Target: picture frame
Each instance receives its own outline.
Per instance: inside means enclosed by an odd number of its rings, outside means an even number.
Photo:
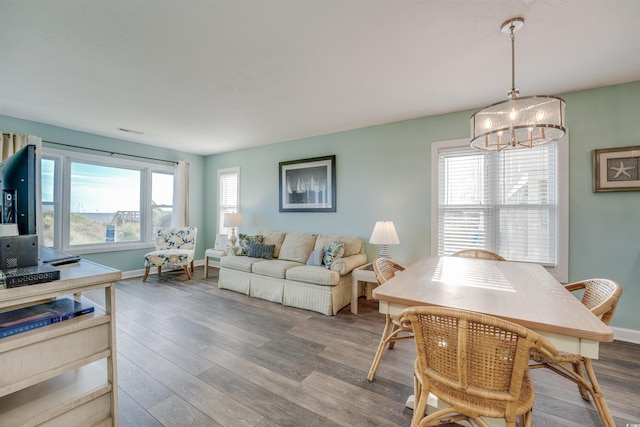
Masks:
[[[230,246],[229,240],[227,234],[217,234],[216,237],[214,245],[214,249],[217,250],[227,250]]]
[[[640,146],[629,146],[623,147],[601,149],[592,150],[593,188],[593,192],[640,191]]]
[[[279,162],[279,212],[336,212],[336,155]]]

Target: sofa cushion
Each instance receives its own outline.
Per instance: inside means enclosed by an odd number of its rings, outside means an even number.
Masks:
[[[238,255],[247,255],[249,248],[251,243],[262,243],[263,235],[255,235],[255,236],[243,234],[239,234],[239,248]]]
[[[273,258],[278,258],[282,244],[284,240],[286,233],[282,232],[277,232],[261,231],[256,234],[264,236],[263,237],[262,243],[272,245],[274,245]]]
[[[322,235],[318,235],[316,241],[315,248],[322,247],[326,249],[333,241],[338,241],[344,243],[344,252],[343,256],[347,257],[364,252],[364,243],[360,238],[353,236]]]
[[[297,267],[301,265],[300,263],[291,261],[283,260],[261,260],[261,262],[257,262],[252,265],[252,273],[260,275],[283,279],[286,277],[286,271],[291,268]]]
[[[278,258],[282,260],[294,261],[305,264],[315,245],[317,234],[295,233],[287,233],[284,239]]]
[[[220,263],[221,267],[247,272],[252,272],[252,266],[256,263],[265,260],[258,258],[254,258],[243,256],[225,256],[220,259]]]
[[[325,252],[323,259],[323,263],[326,268],[331,268],[331,264],[336,260],[340,259],[344,253],[344,243],[335,241],[330,243]]]
[[[271,245],[260,243],[251,243],[248,251],[247,256],[250,257],[261,258],[269,260],[273,259],[273,254],[275,245]]]
[[[298,266],[300,267],[289,268],[286,272],[286,279],[295,281],[327,286],[331,286],[338,285],[340,280],[340,276],[338,272],[329,270],[322,266]]]

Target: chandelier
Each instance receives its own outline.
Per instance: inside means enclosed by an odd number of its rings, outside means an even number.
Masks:
[[[508,94],[509,100],[490,105],[472,115],[470,122],[471,126],[471,147],[480,150],[498,151],[522,148],[529,148],[555,141],[564,135],[566,131],[564,120],[565,103],[562,98],[551,96],[538,96],[518,97],[519,91],[515,86],[515,40],[514,33],[524,26],[524,18],[517,17],[509,20],[502,24],[501,31],[506,34],[510,34],[512,57],[512,87]]]

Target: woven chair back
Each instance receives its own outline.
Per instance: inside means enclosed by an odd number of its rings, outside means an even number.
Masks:
[[[606,324],[609,324],[614,315],[620,298],[622,293],[622,287],[615,281],[608,279],[590,279],[583,282],[584,286],[584,293],[581,302],[588,308]]]
[[[378,258],[374,261],[373,265],[376,276],[379,283],[382,284],[395,276],[396,272],[402,271],[406,268],[398,263],[389,259],[385,258]]]
[[[401,323],[406,327],[409,322],[413,329],[418,357],[417,367],[422,379],[436,396],[440,395],[465,394],[486,400],[487,410],[496,406],[496,401],[506,402],[506,413],[514,414],[522,389],[523,381],[528,372],[529,351],[533,348],[537,348],[545,354],[554,354],[558,351],[545,339],[536,333],[519,325],[487,315],[461,310],[439,307],[412,307],[403,311],[400,316]]]
[[[463,249],[452,254],[451,256],[458,257],[481,259],[501,261],[506,261],[506,259],[496,253],[487,250],[481,249]]]

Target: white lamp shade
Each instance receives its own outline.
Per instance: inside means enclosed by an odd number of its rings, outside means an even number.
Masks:
[[[243,225],[242,220],[242,215],[239,213],[226,213],[224,217],[224,227],[239,227]]]
[[[372,244],[390,245],[391,244],[399,244],[400,242],[393,223],[392,221],[377,221],[375,225],[369,241]]]

